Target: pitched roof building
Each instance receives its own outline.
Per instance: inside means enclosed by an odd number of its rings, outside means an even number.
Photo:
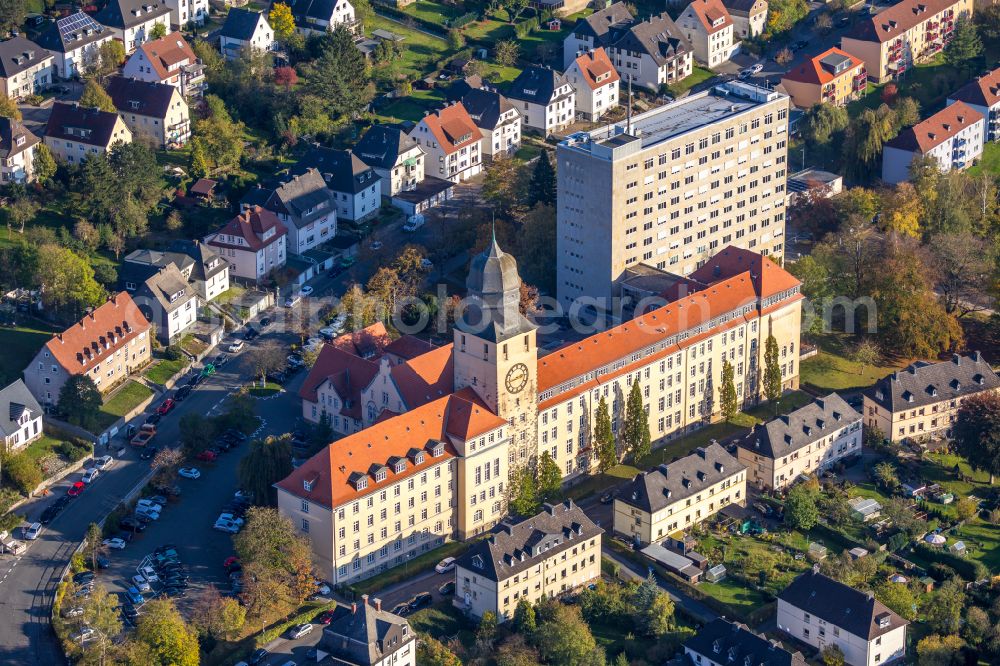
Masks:
[[[168,84],[177,88],[183,96],[200,96],[205,88],[204,68],[191,47],[181,33],[173,33],[154,40],[143,43],[129,58],[123,68],[123,76],[140,80]]]
[[[272,51],[275,45],[273,29],[269,24],[263,12],[257,12],[239,8],[231,8],[222,27],[219,32],[221,53],[227,58],[232,59],[237,58],[244,47],[250,47],[263,51]]]
[[[379,176],[372,168],[350,151],[315,146],[289,170],[292,175],[304,174],[311,168],[319,172],[328,189],[334,193],[337,204],[337,213],[340,218],[351,221],[365,221],[376,214],[381,206]]]
[[[683,643],[684,654],[700,666],[739,664],[750,666],[808,666],[801,652],[790,652],[783,647],[780,642],[769,640],[753,632],[750,628],[743,624],[731,622],[723,618],[718,618],[701,627]]]
[[[42,405],[56,405],[62,385],[71,376],[85,374],[91,378],[101,392],[105,393],[126,379],[130,373],[149,363],[152,344],[148,337],[150,324],[127,293],[121,292],[112,296],[109,300],[80,319],[76,324],[57,334],[44,345],[24,371],[25,384]]]
[[[258,202],[265,208],[277,214],[288,231],[288,250],[294,254],[300,254],[332,239],[337,233],[337,195],[329,189],[324,179],[314,167],[299,171],[270,187],[251,190],[241,203],[245,208]]]
[[[769,6],[767,0],[723,0],[723,4],[729,13],[734,23],[736,37],[743,39],[755,37],[763,33],[766,26],[766,22]]]
[[[188,104],[176,87],[168,84],[114,76],[107,80],[105,87],[123,121],[132,133],[133,140],[160,148],[178,148],[187,143],[191,135],[191,128]]]
[[[696,59],[710,67],[716,67],[728,61],[739,49],[739,41],[735,34],[734,23],[722,0],[693,0],[680,14],[676,22],[692,45]]]
[[[390,664],[394,666],[411,666],[415,664],[416,636],[405,619],[382,609],[380,600],[373,598],[370,604],[368,595],[362,595],[360,603],[353,603],[349,609],[339,605],[333,619],[324,629],[319,648],[333,657],[335,663],[347,666],[380,666]]]
[[[618,105],[620,77],[603,47],[599,47],[577,57],[565,72],[565,76],[574,88],[576,93],[575,100],[577,113],[585,120],[596,121],[605,113]]]
[[[228,278],[229,264],[207,245],[197,240],[177,240],[172,243],[167,251],[137,249],[124,258],[125,262],[161,267],[171,264],[176,267],[198,295],[205,301],[210,301],[228,289]]]
[[[524,125],[541,131],[546,134],[562,130],[575,121],[575,91],[567,79],[560,73],[550,68],[538,66],[527,66],[507,88],[506,96],[520,112]]]
[[[339,25],[344,25],[352,31],[356,29],[357,24],[353,5],[347,0],[293,0],[290,4],[297,32],[308,35],[315,33],[323,34],[331,31]]]
[[[144,42],[149,40],[156,25],[163,25],[167,33],[171,33],[170,7],[160,0],[110,0],[107,4],[94,15],[94,19],[110,29],[124,45],[127,54],[131,53]]]
[[[26,446],[43,435],[42,421],[43,411],[37,400],[28,389],[23,380],[18,379],[0,390],[0,437],[3,444],[5,453],[12,453]]]
[[[960,170],[972,165],[982,154],[986,137],[986,120],[983,115],[964,102],[957,101],[915,125],[904,129],[894,138],[884,144],[883,153],[882,179],[889,183],[897,183],[909,179],[909,166],[917,157],[928,156],[935,160],[942,173],[953,169]]]
[[[474,88],[467,91],[461,99],[462,104],[482,134],[483,141],[481,145],[484,157],[489,162],[501,156],[511,156],[521,147],[522,116],[513,103],[497,91],[485,88]]]
[[[54,56],[44,48],[20,36],[16,36],[0,42],[0,93],[13,100],[18,100],[25,96],[41,92],[54,82]]]
[[[22,121],[0,116],[0,183],[25,183],[34,180],[34,148],[41,140],[23,125]]]
[[[830,103],[840,106],[860,97],[867,87],[867,76],[864,64],[861,60],[834,46],[791,69],[782,77],[782,85],[798,108],[809,108],[818,103]]]
[[[155,325],[158,339],[166,346],[178,341],[180,337],[197,319],[198,308],[197,293],[188,287],[188,282],[175,263],[166,261],[162,266],[125,261],[119,269],[119,286],[130,294],[146,318]]]
[[[624,2],[618,1],[610,5],[577,20],[570,33],[564,40],[564,55],[563,70],[567,69],[578,56],[601,46],[608,46],[619,38],[622,33],[632,26],[635,20]]]
[[[116,142],[131,143],[132,133],[117,113],[82,107],[75,103],[54,102],[46,127],[44,141],[57,159],[78,164],[91,155],[107,152]]]
[[[243,211],[218,230],[205,237],[204,242],[213,248],[219,255],[230,263],[232,275],[255,281],[260,281],[271,272],[284,266],[286,261],[286,245],[287,229],[273,212],[256,205]]]
[[[986,125],[985,129],[986,135],[984,140],[991,141],[1000,140],[1000,66],[990,72],[971,81],[954,93],[948,96],[947,104],[951,105],[959,101],[966,104],[974,110],[983,115]]]
[[[459,101],[427,115],[410,131],[409,136],[415,140],[428,155],[424,165],[430,165],[428,174],[447,180],[461,182],[481,172],[482,166],[481,133],[464,106]]]
[[[55,74],[64,79],[69,79],[84,73],[83,65],[98,55],[99,47],[115,37],[114,31],[102,25],[89,15],[81,11],[58,19],[50,24],[36,39],[37,44],[51,53],[54,57]]]

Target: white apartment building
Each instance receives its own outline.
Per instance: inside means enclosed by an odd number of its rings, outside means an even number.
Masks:
[[[564,40],[563,45],[563,70],[568,69],[579,55],[589,52],[597,48],[607,47],[636,22],[634,18],[626,6],[624,2],[618,1],[608,6],[578,20]]]
[[[40,93],[46,89],[54,82],[55,76],[54,56],[49,51],[22,37],[19,36],[0,42],[0,93],[12,100],[19,100],[26,96]]]
[[[618,283],[626,269],[642,264],[688,276],[725,246],[745,248],[780,260],[783,253],[787,168],[786,159],[789,98],[782,93],[732,81],[657,108],[620,123],[567,137],[557,148],[558,201],[557,206],[557,294],[565,309],[581,296],[608,299],[618,295]]]
[[[55,74],[62,79],[69,79],[86,74],[99,60],[99,48],[105,43],[115,38],[115,34],[113,30],[100,24],[91,16],[83,12],[77,13],[58,19],[38,36],[37,44],[51,53],[54,59]]]
[[[521,115],[524,126],[540,131],[546,135],[563,129],[575,121],[575,90],[563,75],[549,68],[529,66],[510,84],[506,95]]]
[[[362,595],[359,603],[353,603],[350,607],[336,606],[331,622],[322,629],[323,635],[317,647],[332,658],[333,662],[344,666],[416,666],[417,640],[416,634],[405,619],[382,609],[380,599],[372,599],[370,604],[368,595]]]
[[[699,524],[730,504],[746,505],[746,467],[716,442],[676,461],[636,475],[628,485],[616,492],[613,511],[614,533],[632,542],[644,545],[661,541],[671,535]]]
[[[357,24],[354,6],[347,0],[290,0],[289,3],[295,23],[296,31],[306,36],[313,34],[322,34],[333,31],[338,25],[344,25],[352,31],[356,29]]]
[[[40,143],[40,139],[26,128],[21,121],[0,116],[0,184],[17,183],[26,183],[34,180],[34,155],[35,147]]]
[[[288,232],[285,248],[292,254],[301,254],[334,238],[337,231],[337,201],[335,195],[327,186],[323,178],[314,167],[301,170],[295,169],[290,178],[284,178],[272,188],[260,187],[250,191],[240,203],[243,210],[258,205],[275,213]]]
[[[784,590],[778,594],[777,621],[778,629],[793,638],[818,649],[831,645],[840,647],[848,666],[878,666],[902,660],[906,653],[906,630],[908,622],[876,599],[872,593],[859,591],[819,573],[817,564],[812,571],[800,575]]]
[[[680,15],[676,22],[692,45],[695,59],[709,67],[716,67],[726,62],[739,51],[739,41],[735,36],[734,22],[722,0],[693,0]]]
[[[987,74],[973,80],[948,97],[947,104],[951,105],[957,102],[963,102],[971,108],[982,115],[986,124],[985,129],[985,141],[1000,141],[1000,66]]]
[[[129,57],[122,69],[122,76],[143,81],[168,84],[177,88],[184,97],[200,97],[205,87],[204,68],[191,47],[181,33],[174,33],[155,40],[145,42]]]
[[[115,37],[124,44],[126,54],[130,54],[143,43],[152,39],[152,34],[157,25],[161,25],[167,34],[171,32],[171,8],[160,0],[112,0],[94,15],[94,19],[111,30]]]
[[[25,447],[33,441],[43,436],[43,410],[22,379],[18,379],[0,390],[0,435],[4,453],[8,454],[13,453]]]
[[[338,219],[359,222],[364,221],[376,216],[381,206],[380,178],[376,171],[350,151],[315,146],[288,171],[293,176],[303,176],[310,170],[315,170],[320,174],[328,192],[332,193]]]
[[[783,490],[790,486],[800,474],[816,474],[851,455],[860,455],[862,448],[862,416],[835,392],[816,400],[786,415],[780,416],[764,424],[759,424],[738,443],[738,459],[748,470],[748,482],[760,490]]]
[[[577,57],[565,72],[565,77],[576,90],[576,113],[582,120],[596,121],[609,110],[618,106],[619,100],[619,85],[620,77],[602,46]]]
[[[91,108],[80,107],[75,103],[54,102],[46,127],[44,141],[56,159],[74,164],[79,164],[90,156],[105,153],[117,142],[128,143],[132,142],[132,133],[118,114]]]
[[[267,52],[274,50],[275,44],[274,33],[263,12],[257,12],[233,7],[227,15],[226,21],[219,32],[219,44],[221,53],[228,59],[234,59],[238,57],[243,49],[248,47]]]
[[[730,622],[724,618],[717,618],[698,629],[696,633],[683,643],[684,654],[689,660],[682,662],[686,666],[734,666],[738,664],[745,666],[808,666],[801,652],[789,652],[779,643],[773,642],[763,635],[756,634],[745,625]]]
[[[767,0],[723,0],[723,3],[731,17],[734,24],[735,38],[744,39],[755,37],[763,33],[766,25],[769,6]]]
[[[184,28],[191,24],[198,26],[202,26],[209,15],[209,4],[208,0],[164,0],[170,11],[170,20],[177,30]]]
[[[425,165],[425,174],[459,183],[482,172],[482,134],[461,102],[447,106],[426,116],[410,131],[409,136],[417,142],[428,156]]]
[[[583,511],[570,500],[559,504],[546,504],[539,514],[518,523],[504,522],[495,527],[487,538],[477,542],[457,559],[455,571],[455,593],[452,605],[479,619],[487,612],[493,612],[501,623],[511,619],[519,602],[526,599],[532,605],[544,598],[552,598],[579,588],[601,576],[601,543],[603,530],[587,517]]]
[[[910,164],[918,157],[927,156],[933,158],[942,172],[966,169],[981,157],[985,139],[986,121],[983,115],[965,103],[957,101],[912,127],[906,128],[897,136],[883,145],[882,180],[888,183],[897,183],[908,180]]]
[[[381,196],[391,197],[400,192],[414,189],[425,178],[425,153],[416,141],[410,137],[400,127],[389,127],[379,124],[369,128],[352,150],[355,155],[374,170],[379,177]]]
[[[274,213],[259,206],[254,206],[244,210],[219,230],[205,237],[204,242],[208,245],[221,257],[230,263],[231,275],[258,283],[273,271],[284,266],[287,258],[286,245],[288,231]]]
[[[521,146],[522,115],[510,100],[496,91],[483,88],[474,88],[463,95],[461,102],[482,134],[481,148],[484,159],[488,162],[502,156],[511,157]]]

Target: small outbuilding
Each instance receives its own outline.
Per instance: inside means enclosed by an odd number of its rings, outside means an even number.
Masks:
[[[727,572],[725,565],[719,564],[708,569],[705,577],[707,582],[715,583],[725,579]]]

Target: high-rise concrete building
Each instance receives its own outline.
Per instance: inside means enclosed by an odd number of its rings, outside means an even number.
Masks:
[[[728,82],[604,128],[570,135],[558,147],[557,291],[560,302],[567,308],[580,297],[607,299],[618,296],[618,283],[626,270],[642,264],[676,274],[689,275],[725,246],[748,249],[780,260],[783,250],[787,169],[786,161],[789,96],[741,82]]]

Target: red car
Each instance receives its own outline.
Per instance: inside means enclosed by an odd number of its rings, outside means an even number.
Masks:
[[[87,485],[81,481],[76,481],[67,492],[68,496],[75,497],[79,496],[83,491]]]
[[[240,558],[234,555],[230,556],[224,560],[223,567],[228,570],[232,565],[240,562]]]
[[[217,459],[217,455],[211,451],[206,450],[201,452],[195,456],[197,460],[207,462],[213,462]]]
[[[321,624],[325,625],[329,625],[334,617],[334,610],[329,610],[322,613],[316,617],[315,622]]]
[[[175,406],[175,401],[171,398],[167,398],[156,410],[159,415],[164,416],[170,412]]]

